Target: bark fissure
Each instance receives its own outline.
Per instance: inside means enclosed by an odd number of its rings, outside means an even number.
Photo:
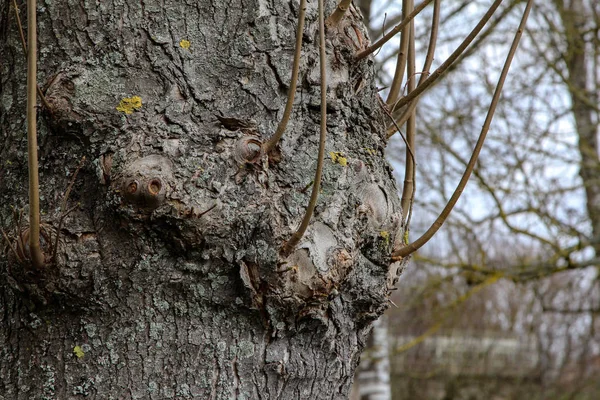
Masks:
[[[371,62],[354,63],[355,44],[339,33],[350,26],[365,32],[355,13],[348,13],[327,36],[328,129],[320,197],[307,232],[290,257],[281,258],[278,250],[299,223],[310,194],[303,190],[314,174],[320,103],[316,8],[308,5],[300,79],[292,117],[280,145],[279,163],[240,164],[234,157],[239,141],[248,136],[264,142],[273,132],[286,105],[282,83],[289,80],[296,22],[287,11],[298,7],[297,2],[252,0],[221,3],[205,0],[189,5],[173,1],[75,3],[60,1],[45,3],[39,11],[39,76],[54,114],[40,120],[39,129],[47,148],[40,152],[42,222],[52,226],[60,212],[61,197],[71,178],[63,173],[72,170],[84,155],[89,162],[81,169],[68,201],[81,205],[63,220],[56,267],[34,276],[20,267],[3,243],[0,258],[0,396],[13,399],[48,398],[184,398],[345,399],[369,325],[386,308],[388,288],[396,279],[399,263],[389,268],[390,243],[403,234],[394,180],[380,150],[385,146],[385,121],[379,110]],[[12,162],[0,165],[0,228],[14,233],[11,205],[26,205],[27,190],[23,146],[24,64],[17,31],[0,30],[0,159]],[[127,112],[119,104],[140,97],[138,107]],[[8,19],[8,2],[0,2],[0,21]],[[359,78],[367,82],[357,95],[353,89]],[[327,156],[331,152],[346,160],[344,165]],[[326,1],[326,9],[332,11],[336,2]]]

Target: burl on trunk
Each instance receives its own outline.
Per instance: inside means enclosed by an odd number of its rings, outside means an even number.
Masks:
[[[289,257],[279,253],[304,216],[317,162],[320,110],[317,2],[308,2],[298,89],[290,122],[277,151],[269,156],[253,156],[273,133],[282,115],[291,73],[298,5],[295,0],[171,1],[43,1],[38,8],[39,84],[50,107],[39,107],[42,248],[56,255],[54,262],[39,270],[23,261],[28,249],[20,240],[27,230],[27,217],[18,217],[27,203],[27,158],[25,136],[25,61],[11,0],[0,1],[0,226],[6,234],[0,257],[0,399],[161,399],[168,398],[231,399],[345,399],[370,323],[385,310],[389,288],[394,284],[402,265],[390,262],[390,254],[403,238],[396,187],[384,157],[385,129],[370,60],[354,61],[353,55],[368,43],[358,13],[353,9],[339,26],[327,31],[327,143],[322,185],[318,203],[307,233]],[[61,206],[73,174],[83,157],[87,158],[75,181],[65,207]],[[336,2],[326,1],[327,15],[333,11]],[[25,4],[19,4],[22,20]]]

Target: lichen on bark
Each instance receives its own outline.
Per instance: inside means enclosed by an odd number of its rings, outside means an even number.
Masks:
[[[300,222],[307,204],[318,144],[319,88],[316,5],[309,2],[296,104],[276,162],[241,163],[235,153],[240,140],[249,137],[261,142],[271,137],[283,112],[292,61],[298,3],[278,0],[163,2],[149,0],[139,3],[115,1],[89,2],[45,1],[39,8],[39,78],[53,112],[40,111],[40,170],[43,222],[56,229],[63,193],[82,155],[90,161],[80,172],[69,201],[80,206],[64,220],[56,265],[35,274],[17,262],[7,249],[0,258],[0,398],[168,398],[263,399],[345,398],[370,325],[386,308],[389,288],[395,283],[401,264],[390,264],[389,255],[403,238],[396,187],[384,157],[385,126],[378,102],[371,61],[353,62],[353,55],[367,40],[357,12],[327,33],[328,103],[328,137],[326,150],[346,159],[346,165],[326,158],[319,201],[309,230],[295,251],[283,259],[278,250]],[[11,207],[22,208],[27,202],[26,156],[23,138],[24,60],[9,4],[0,1],[1,110],[0,115],[0,226],[14,233]],[[140,98],[129,114],[119,109],[122,99]],[[326,2],[329,13],[336,3]]]

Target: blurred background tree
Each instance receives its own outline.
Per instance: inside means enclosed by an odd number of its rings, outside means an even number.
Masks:
[[[598,144],[600,77],[600,3],[593,0],[536,2],[509,77],[486,144],[465,193],[439,234],[413,257],[392,300],[398,306],[388,311],[391,366],[391,391],[394,399],[531,398],[600,398],[600,293],[597,268],[600,254],[600,166]],[[412,221],[411,240],[427,229],[447,202],[465,168],[486,113],[504,57],[524,6],[524,1],[504,1],[481,34],[442,80],[422,97],[416,112],[416,191],[414,207],[420,219]],[[428,47],[433,9],[427,7],[415,20],[417,72],[409,81],[434,70],[461,41],[489,7],[489,1],[442,1],[436,58],[430,71],[418,71]],[[402,5],[387,1],[361,0],[360,7],[370,26],[372,42],[402,19]],[[379,78],[382,89],[391,86],[400,39],[382,49],[377,58],[384,66]],[[395,165],[405,165],[404,143],[396,136],[388,154]],[[364,399],[384,399],[383,391],[356,393]],[[396,170],[399,182],[404,181],[404,169]]]

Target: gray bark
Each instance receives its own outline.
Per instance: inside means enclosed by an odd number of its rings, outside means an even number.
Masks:
[[[19,261],[5,242],[0,260],[0,399],[162,399],[166,398],[233,399],[345,399],[370,325],[386,309],[388,293],[402,266],[388,262],[390,253],[402,238],[399,203],[391,172],[383,157],[385,126],[378,102],[371,61],[352,62],[363,28],[352,13],[339,30],[328,31],[328,152],[340,152],[348,165],[326,158],[321,195],[309,230],[297,250],[284,260],[278,251],[301,221],[310,193],[318,145],[319,91],[316,2],[309,3],[298,96],[277,160],[243,164],[241,154],[253,150],[246,139],[265,140],[273,133],[283,111],[290,73],[298,4],[294,1],[236,0],[225,3],[208,0],[189,2],[146,0],[142,2],[43,0],[39,7],[39,79],[52,109],[39,112],[40,176],[46,253],[57,231],[62,199],[73,172],[83,155],[88,159],[75,182],[67,207],[80,206],[64,220],[55,264],[38,271]],[[27,205],[27,179],[25,131],[25,61],[9,0],[1,0],[0,11],[0,224],[15,245],[18,224],[11,211]],[[129,115],[116,109],[122,98],[141,97],[142,105]],[[329,12],[336,2],[327,0]]]
[[[591,12],[590,7],[581,0],[576,0],[565,2],[561,0],[554,0],[563,26],[566,42],[566,48],[564,54],[567,70],[567,83],[572,103],[572,107],[578,139],[578,147],[581,158],[579,174],[582,179],[586,195],[586,206],[592,227],[592,241],[596,255],[600,255],[600,164],[598,140],[598,133],[597,110],[598,96],[590,87],[590,72],[589,67],[592,63],[592,53],[586,47],[585,32],[590,28],[586,27]]]

